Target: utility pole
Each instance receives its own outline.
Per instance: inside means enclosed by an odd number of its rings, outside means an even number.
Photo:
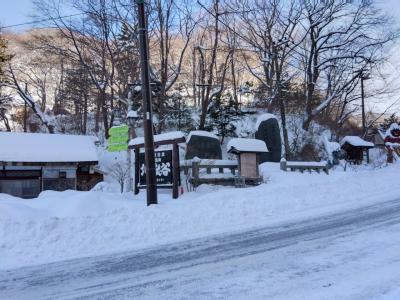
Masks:
[[[362,122],[363,134],[363,138],[366,136],[367,132],[366,124],[365,105],[364,85],[364,80],[366,80],[370,79],[369,75],[363,73],[365,72],[361,71],[361,96],[362,104],[361,102],[362,110]],[[367,149],[367,163],[369,163],[369,152]]]
[[[24,124],[23,130],[24,128],[24,132],[27,132],[27,104],[25,100],[24,102],[24,122],[23,126]],[[25,94],[27,94],[28,90],[28,86],[26,82],[25,84]]]
[[[143,107],[144,117],[143,121],[144,125],[144,135],[145,157],[146,179],[147,203],[148,206],[152,204],[157,204],[157,191],[156,174],[155,163],[154,142],[152,118],[152,106],[151,91],[150,78],[149,61],[148,38],[146,22],[145,5],[145,0],[136,0],[138,14],[139,28],[138,28],[140,48],[141,68],[141,79],[142,87],[141,89],[143,101]]]
[[[362,72],[361,75],[361,96],[362,104],[361,102],[362,112],[362,119],[363,137],[364,137],[366,133],[366,120],[365,111],[364,88],[364,81],[366,78]]]

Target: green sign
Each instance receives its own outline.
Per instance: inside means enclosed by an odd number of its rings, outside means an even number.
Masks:
[[[129,131],[129,127],[126,125],[122,125],[120,126],[115,126],[110,128],[109,130],[108,149],[109,152],[125,151],[128,149]]]
[[[109,134],[110,136],[117,135],[125,134],[127,136],[129,131],[129,127],[126,125],[121,125],[119,126],[114,126],[109,129]]]

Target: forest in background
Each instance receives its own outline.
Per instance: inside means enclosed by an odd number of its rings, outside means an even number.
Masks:
[[[279,115],[286,154],[293,148],[289,126],[308,133],[313,122],[328,127],[337,138],[348,132],[364,136],[391,107],[394,103],[383,103],[384,110],[366,112],[366,129],[364,133],[360,122],[361,82],[370,78],[379,79],[383,84],[369,84],[373,80],[366,81],[368,97],[385,97],[396,92],[396,88],[384,73],[383,69],[398,38],[398,31],[393,22],[372,1],[358,0],[235,0],[231,1],[207,0],[194,2],[187,0],[149,0],[147,3],[155,128],[156,134],[176,128],[185,131],[198,129],[214,131],[222,137],[235,135],[234,120],[261,110]],[[135,2],[128,0],[67,0],[62,3],[52,0],[34,1],[37,13],[38,28],[20,33],[1,31],[0,54],[0,126],[7,130],[41,131],[99,135],[107,139],[109,127],[124,121],[129,111],[136,110],[141,117],[140,63]],[[75,14],[66,17],[71,10]]]

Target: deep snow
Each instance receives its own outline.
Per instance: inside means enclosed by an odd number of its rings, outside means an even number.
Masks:
[[[145,207],[145,195],[143,191],[136,197],[129,193],[124,194],[101,192],[78,192],[74,191],[58,192],[43,192],[37,199],[23,200],[0,193],[0,268],[6,269],[79,257],[83,257],[141,248],[214,234],[246,229],[325,214],[395,198],[400,195],[400,187],[398,183],[399,165],[374,170],[370,167],[350,168],[345,172],[339,168],[329,175],[316,173],[308,174],[279,171],[279,164],[268,163],[261,165],[261,172],[266,183],[256,187],[241,189],[211,186],[201,186],[194,192],[186,192],[177,200],[171,200],[171,191],[167,190],[159,192],[160,205]]]

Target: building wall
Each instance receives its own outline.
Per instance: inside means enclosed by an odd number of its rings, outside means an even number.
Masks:
[[[47,190],[62,191],[70,189],[75,190],[76,188],[76,174],[77,168],[74,166],[54,166],[50,167],[44,167],[42,174],[42,190]]]
[[[30,166],[0,166],[0,193],[4,193],[19,197],[28,199],[37,197],[41,191],[48,190],[63,191],[69,189],[87,191],[94,187],[99,182],[103,181],[103,175],[99,173],[91,171],[92,170],[89,165],[78,169],[76,166],[64,165],[58,166],[46,166],[42,167],[38,166],[34,167]]]
[[[37,197],[41,190],[41,168],[29,168],[25,170],[17,169],[13,168],[9,169],[0,169],[0,193],[4,193],[23,198],[32,198]]]

